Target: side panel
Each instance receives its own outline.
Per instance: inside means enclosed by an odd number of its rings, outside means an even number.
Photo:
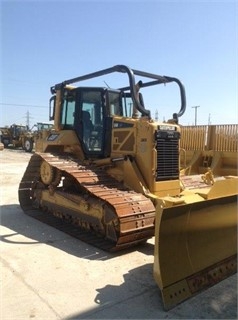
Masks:
[[[64,152],[71,153],[77,155],[78,158],[82,160],[84,159],[84,154],[77,136],[74,130],[62,130],[60,131],[44,132],[44,133],[40,138],[36,139],[35,144],[35,151],[38,152]]]

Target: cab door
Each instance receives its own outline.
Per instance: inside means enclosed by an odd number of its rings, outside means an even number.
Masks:
[[[80,88],[78,92],[78,106],[76,114],[75,125],[76,132],[80,139],[82,143],[84,151],[88,156],[88,157],[93,156],[100,157],[104,155],[105,141],[105,108],[103,96],[103,90],[95,88]]]

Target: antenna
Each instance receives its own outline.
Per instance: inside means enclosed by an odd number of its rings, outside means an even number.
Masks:
[[[106,82],[105,80],[104,82],[109,89],[110,87]]]

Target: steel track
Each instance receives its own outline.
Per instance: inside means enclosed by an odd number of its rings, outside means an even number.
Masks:
[[[68,155],[58,155],[47,153],[35,153],[30,160],[19,186],[19,201],[22,208],[25,213],[66,233],[88,243],[107,251],[115,251],[130,247],[137,244],[145,241],[154,235],[154,227],[155,209],[153,203],[143,195],[127,189],[119,182],[107,174],[105,170],[99,168],[93,165],[83,165],[77,160]],[[35,208],[34,200],[32,195],[38,187],[40,179],[40,166],[43,160],[47,161],[51,166],[61,171],[64,176],[66,174],[73,178],[74,182],[90,196],[97,200],[100,204],[105,203],[113,209],[118,218],[121,230],[123,229],[119,234],[116,242],[109,240],[93,230],[88,231],[81,227],[72,223],[62,210],[60,214],[61,218],[55,217],[55,210],[51,208]],[[61,192],[66,198],[71,196],[66,192]],[[59,217],[59,208],[57,208],[57,214]],[[87,217],[84,223],[88,223]]]

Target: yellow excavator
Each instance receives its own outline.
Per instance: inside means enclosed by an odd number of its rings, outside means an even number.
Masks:
[[[51,87],[50,110],[50,120],[54,120],[54,128],[44,131],[35,144],[36,151],[30,160],[19,186],[19,202],[25,213],[54,226],[93,245],[109,251],[121,250],[143,242],[155,235],[154,277],[160,288],[165,308],[169,309],[194,294],[236,272],[236,247],[237,237],[236,222],[237,176],[214,176],[210,168],[202,175],[187,175],[186,170],[180,173],[180,127],[177,120],[186,110],[186,99],[184,86],[179,79],[132,69],[124,65],[117,65],[110,68],[91,73],[68,80]],[[168,122],[155,122],[151,117],[150,111],[146,109],[141,91],[164,84],[177,84],[180,98],[180,109]],[[107,75],[114,75],[120,73],[128,81],[118,88],[84,86],[76,87],[72,84],[90,80]]]

